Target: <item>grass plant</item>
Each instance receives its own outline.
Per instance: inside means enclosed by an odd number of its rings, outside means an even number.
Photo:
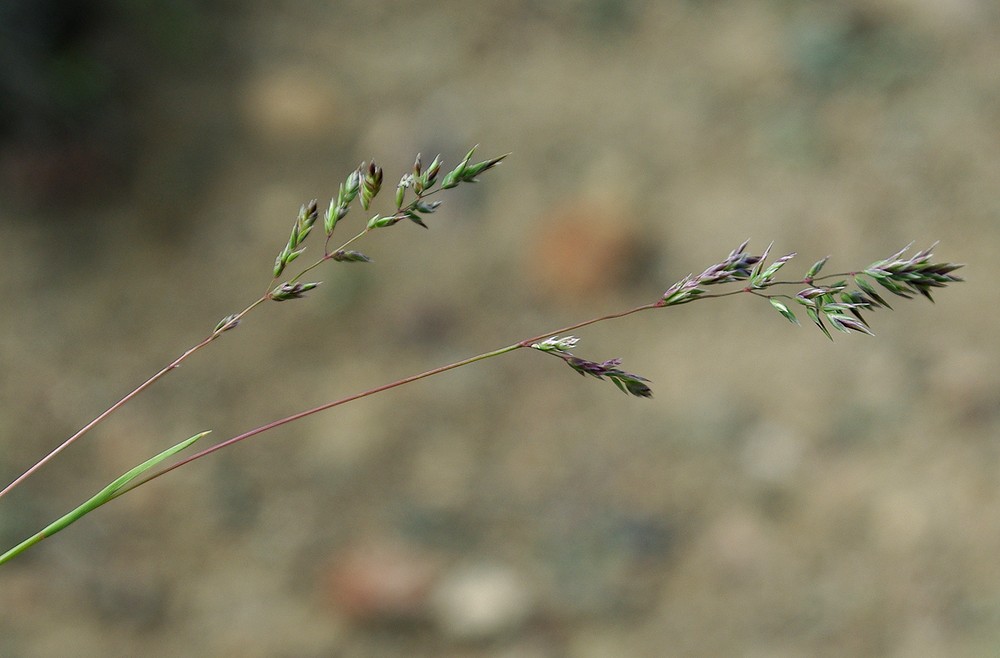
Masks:
[[[648,311],[741,294],[749,294],[765,299],[782,316],[796,325],[802,313],[831,341],[835,332],[873,335],[865,314],[880,308],[890,309],[886,296],[908,299],[918,295],[932,301],[932,291],[963,280],[953,273],[963,265],[933,261],[933,246],[907,255],[912,244],[862,269],[819,276],[830,257],[815,261],[801,278],[779,279],[778,275],[797,255],[791,252],[771,260],[772,243],[758,256],[748,251],[748,240],[699,274],[686,275],[646,304],[572,324],[280,418],[166,464],[165,463],[210,433],[206,430],[170,447],[126,472],[78,507],[0,555],[1,565],[110,501],[173,470],[235,444],[306,417],[363,398],[521,349],[534,350],[562,360],[574,372],[610,382],[625,394],[641,398],[653,397],[648,378],[622,370],[619,358],[595,361],[575,355],[580,340],[570,333],[587,326]],[[391,212],[370,214],[359,231],[342,243],[333,238],[337,229],[355,204],[367,213],[383,185],[383,170],[373,161],[360,164],[341,184],[322,216],[323,254],[288,278],[284,278],[306,252],[305,246],[321,216],[316,199],[301,206],[287,241],[276,256],[265,292],[238,312],[223,317],[205,337],[73,434],[0,490],[0,499],[112,414],[144,392],[184,362],[238,326],[261,304],[302,299],[322,281],[304,279],[325,263],[371,263],[371,259],[356,249],[356,244],[372,232],[407,220],[423,228],[442,202],[433,196],[460,185],[472,183],[506,159],[506,154],[474,163],[475,146],[453,169],[443,173],[440,155],[425,167],[418,155],[412,168],[396,184]]]

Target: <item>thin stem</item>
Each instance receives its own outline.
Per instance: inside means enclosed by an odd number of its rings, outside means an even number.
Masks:
[[[221,336],[224,330],[221,328],[214,331],[200,342],[190,348],[107,409],[43,457],[4,488],[0,493],[1,498],[71,445],[105,419],[180,365],[185,360]],[[234,316],[233,321],[239,320],[257,306],[265,301],[267,297],[262,297],[249,305],[242,311]]]
[[[766,285],[766,287],[770,287],[780,285],[811,285],[815,282],[838,278],[844,278],[857,276],[858,272],[846,272],[842,273],[834,273],[807,279],[793,280],[783,280],[769,281]]]
[[[332,233],[327,237],[327,241],[324,248],[324,253],[323,257],[301,271],[288,281],[291,283],[295,283],[301,279],[305,274],[331,259],[335,253],[344,249],[367,234],[371,229],[366,228],[331,252],[328,247],[330,238],[332,237]],[[272,283],[276,282],[276,278]]]
[[[184,465],[209,455],[233,444],[320,412],[366,397],[448,371],[525,347],[522,343],[516,343],[511,345],[433,369],[314,407],[268,423],[226,440],[192,455],[122,489],[120,493],[124,493]]]
[[[594,318],[551,331],[520,341],[517,346],[524,347],[528,347],[532,344],[548,337],[566,333],[581,328],[601,322],[625,317],[639,312],[661,307],[659,301],[646,304],[623,311]]]
[[[756,290],[748,286],[724,292],[704,294],[690,301],[698,301],[706,299],[722,298],[725,297],[748,293],[756,294]],[[768,284],[769,287],[772,284]]]
[[[547,337],[575,330],[590,325],[609,320],[620,318],[643,311],[659,307],[658,301],[623,311],[594,318],[541,334],[495,350],[483,353],[379,386],[302,411],[270,422],[207,448],[129,485],[121,490],[119,495],[165,474],[173,470],[234,444],[309,416],[366,397],[468,365],[524,348]]]
[[[370,232],[371,229],[366,225],[364,229],[341,245],[338,248],[331,251],[329,245],[334,233],[332,232],[328,234],[324,243],[324,257],[299,274],[296,279],[306,272],[312,269],[321,263],[331,258],[334,253],[344,249]]]

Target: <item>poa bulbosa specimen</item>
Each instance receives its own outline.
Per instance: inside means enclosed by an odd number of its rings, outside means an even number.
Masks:
[[[578,374],[610,382],[627,395],[651,399],[653,392],[646,377],[623,370],[619,358],[593,361],[574,354],[580,340],[569,333],[587,326],[641,312],[672,307],[713,298],[749,294],[766,299],[776,312],[796,325],[802,313],[828,338],[833,339],[830,331],[873,335],[865,314],[880,308],[891,308],[885,297],[911,298],[920,295],[932,301],[931,291],[963,280],[953,273],[963,265],[933,261],[933,246],[907,255],[911,245],[862,269],[820,276],[829,258],[818,259],[800,278],[778,279],[797,254],[790,253],[771,259],[771,244],[759,256],[750,253],[746,241],[700,273],[684,276],[647,304],[579,322],[286,416],[169,463],[165,463],[210,433],[203,431],[165,450],[129,470],[78,507],[0,555],[0,565],[61,530],[102,505],[166,473],[232,445],[303,418],[375,394],[520,349],[532,349],[559,359]],[[355,204],[367,213],[383,187],[383,169],[373,161],[360,164],[342,183],[322,215],[322,239],[322,255],[285,279],[306,252],[306,244],[321,216],[316,199],[300,207],[286,243],[275,258],[266,292],[238,312],[223,317],[203,340],[192,346],[35,463],[0,492],[1,498],[105,419],[204,348],[235,328],[261,304],[302,299],[322,282],[305,278],[326,262],[367,264],[372,260],[354,247],[369,234],[407,220],[426,229],[428,220],[442,202],[434,196],[462,184],[473,183],[504,160],[506,154],[474,163],[475,147],[453,168],[444,172],[440,156],[425,166],[418,154],[411,170],[399,178],[388,214],[372,213],[354,235],[338,245],[337,230]]]

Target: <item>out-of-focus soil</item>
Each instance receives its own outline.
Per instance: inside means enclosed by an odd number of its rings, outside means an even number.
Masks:
[[[870,316],[876,337],[837,335],[832,343],[811,326],[793,327],[761,301],[743,296],[641,315],[581,330],[578,354],[600,361],[614,357],[652,381],[653,400],[630,398],[539,353],[518,352],[350,404],[260,437],[146,485],[0,568],[0,655],[301,656],[983,656],[1000,652],[1000,374],[996,333],[1000,142],[1000,9],[985,0],[880,0],[876,2],[448,2],[255,2],[229,8],[184,34],[197,57],[148,62],[148,73],[118,108],[129,127],[117,152],[23,146],[4,157],[0,238],[0,471],[4,483],[261,292],[300,204],[318,196],[322,207],[356,163],[374,157],[385,167],[387,198],[417,152],[455,164],[474,143],[482,155],[513,154],[479,183],[446,193],[428,231],[404,222],[358,243],[373,264],[332,264],[314,274],[325,283],[302,301],[266,305],[0,502],[0,537],[10,546],[77,504],[130,466],[204,428],[218,441],[283,415],[581,320],[652,301],[675,280],[717,261],[748,236],[753,248],[801,254],[786,269],[797,275],[827,253],[831,272],[861,268],[914,240],[920,248],[937,240],[940,259],[966,263],[969,282]],[[338,230],[348,237],[364,220],[356,207]]]

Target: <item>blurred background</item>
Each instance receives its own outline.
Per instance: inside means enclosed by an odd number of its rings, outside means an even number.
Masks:
[[[358,162],[375,157],[386,170],[385,198],[419,152],[453,167],[474,143],[483,157],[513,152],[501,167],[445,196],[427,231],[405,222],[359,243],[373,265],[332,264],[318,274],[326,283],[302,301],[266,305],[0,502],[0,539],[9,547],[76,505],[135,463],[205,428],[219,441],[280,416],[571,323],[654,300],[676,279],[720,260],[741,241],[801,255],[789,267],[796,276],[827,253],[831,272],[863,267],[914,240],[920,248],[940,239],[938,259],[968,263],[966,283],[870,316],[876,338],[837,335],[832,343],[811,326],[793,327],[760,300],[739,297],[644,314],[582,330],[578,354],[599,361],[614,357],[653,381],[653,400],[630,398],[539,353],[519,352],[338,408],[216,454],[116,501],[0,569],[0,654],[7,656],[803,656],[979,656],[1000,654],[1000,350],[996,341],[1000,156],[1000,8],[991,0],[438,2],[134,0],[8,0],[0,5],[0,472],[5,483],[262,292],[300,204],[319,197],[321,208]],[[341,228],[346,238],[364,219],[356,207]]]

